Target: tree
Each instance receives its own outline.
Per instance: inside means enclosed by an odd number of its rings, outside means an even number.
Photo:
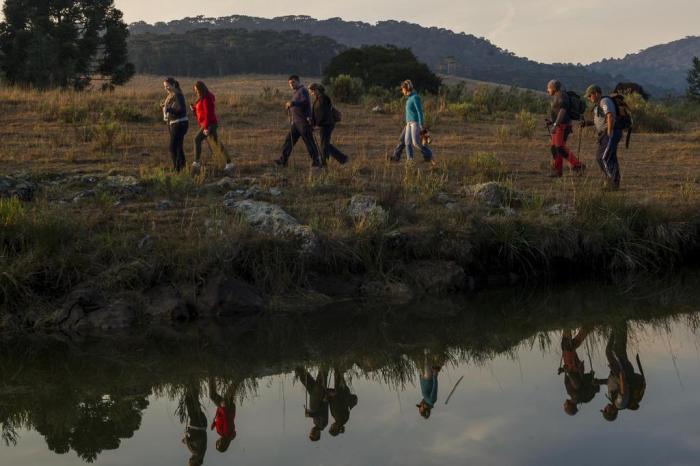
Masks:
[[[700,58],[694,56],[693,63],[693,67],[689,70],[687,80],[689,85],[688,89],[687,94],[689,98],[696,101],[700,101]]]
[[[114,7],[112,0],[6,0],[3,9],[5,20],[0,23],[0,70],[10,84],[27,84],[40,88],[63,87],[85,88],[93,79],[105,81],[103,87],[124,84],[134,75],[134,66],[128,62],[126,40],[129,33],[120,11]]]
[[[426,91],[432,93],[437,93],[441,84],[441,79],[431,71],[426,64],[419,62],[410,49],[400,48],[393,46],[365,46],[347,50],[332,59],[325,71],[324,82],[329,83],[335,76],[346,75],[361,79],[365,87],[379,86],[388,89],[397,89],[401,82],[407,79],[411,79],[418,91]]]

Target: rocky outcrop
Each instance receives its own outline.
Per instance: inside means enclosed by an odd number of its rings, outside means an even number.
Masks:
[[[265,310],[265,300],[259,290],[240,279],[227,277],[222,274],[207,281],[205,286],[197,301],[197,307],[201,317],[243,317],[257,314]]]
[[[301,252],[309,254],[315,252],[318,246],[318,237],[309,226],[304,225],[277,205],[262,201],[244,200],[239,201],[234,198],[229,198],[224,201],[224,206],[240,216],[247,223],[259,233],[274,237],[298,240],[301,244]]]
[[[16,177],[4,176],[0,176],[0,198],[16,198],[28,202],[33,200],[38,188],[37,184],[27,179]]]
[[[418,261],[407,265],[405,271],[405,278],[414,284],[415,288],[429,294],[438,294],[465,290],[468,286],[467,276],[463,268],[455,262],[451,261]]]
[[[523,201],[523,195],[502,183],[492,181],[485,183],[470,186],[465,190],[465,194],[473,197],[480,202],[492,208],[511,207],[516,207],[521,205]]]

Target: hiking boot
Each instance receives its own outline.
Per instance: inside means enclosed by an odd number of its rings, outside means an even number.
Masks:
[[[275,159],[274,162],[277,166],[283,167],[283,168],[287,166],[287,162],[281,159]]]
[[[224,173],[228,176],[232,176],[234,172],[234,166],[232,162],[229,162],[228,164],[227,162],[224,168]]]
[[[583,176],[586,170],[586,165],[582,163],[578,165],[573,167],[573,172],[578,176]]]
[[[201,171],[201,162],[197,161],[194,161],[191,167],[191,174],[194,176],[198,176]]]

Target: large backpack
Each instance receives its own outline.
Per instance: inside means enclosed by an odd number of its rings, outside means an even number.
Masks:
[[[585,102],[576,92],[572,91],[567,91],[566,93],[568,96],[569,101],[568,112],[569,117],[573,120],[581,120],[584,116],[587,109],[587,106]]]
[[[627,104],[623,95],[616,92],[608,97],[614,102],[616,113],[615,129],[627,130],[626,143],[626,148],[629,148],[634,122],[631,109]]]

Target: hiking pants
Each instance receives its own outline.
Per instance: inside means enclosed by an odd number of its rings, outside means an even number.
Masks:
[[[325,163],[327,163],[328,158],[332,156],[336,160],[340,163],[343,164],[348,161],[348,157],[344,154],[332,144],[331,140],[334,129],[334,125],[320,126],[320,140],[321,152]]]
[[[561,175],[563,171],[563,160],[567,159],[570,165],[576,168],[581,166],[581,162],[577,159],[575,155],[566,145],[569,135],[572,134],[572,130],[571,125],[558,125],[555,129],[551,136],[552,143],[551,147],[551,151],[553,158],[553,170]]]
[[[408,160],[413,160],[414,156],[414,147],[420,151],[425,161],[431,161],[433,158],[433,154],[430,148],[421,144],[420,126],[415,122],[408,122],[404,128],[399,139],[399,144],[394,148],[393,158],[396,162],[401,159],[404,149],[406,150]]]
[[[170,140],[169,149],[174,169],[179,172],[183,169],[186,163],[184,148],[184,139],[189,125],[187,121],[177,123],[169,124]]]
[[[622,138],[622,130],[615,129],[611,138],[605,131],[598,134],[598,145],[596,159],[605,176],[615,187],[619,186],[621,177],[617,153],[618,146]]]
[[[194,139],[195,147],[195,160],[199,162],[201,158],[202,144],[204,140],[208,141],[212,150],[221,154],[227,163],[231,162],[229,154],[217,134],[218,125],[212,124],[209,128],[209,135],[204,135],[204,128],[200,128]]]
[[[311,158],[313,167],[318,167],[322,166],[322,163],[318,147],[313,136],[313,130],[310,124],[296,123],[292,123],[283,145],[281,161],[286,165],[291,154],[294,146],[301,137]]]

